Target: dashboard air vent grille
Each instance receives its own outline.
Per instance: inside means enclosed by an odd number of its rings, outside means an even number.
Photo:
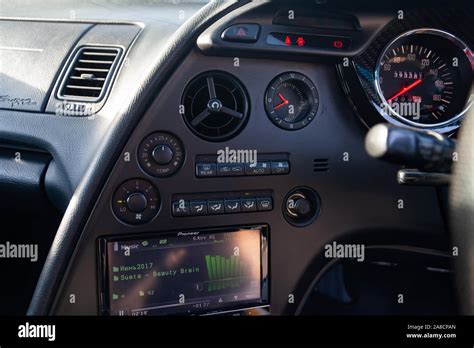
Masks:
[[[247,120],[249,107],[247,95],[243,86],[236,78],[227,73],[215,71],[210,71],[197,76],[188,85],[183,93],[182,102],[182,114],[187,125],[196,135],[203,139],[216,142],[226,140],[238,134],[245,124]]]
[[[329,161],[326,157],[326,159],[314,159],[313,162],[313,171],[316,172],[325,172],[329,170]]]
[[[102,99],[113,75],[117,65],[121,51],[119,48],[101,47],[82,47],[77,52],[73,60],[61,85],[59,92],[59,97],[65,99],[80,100],[92,102],[96,102]]]

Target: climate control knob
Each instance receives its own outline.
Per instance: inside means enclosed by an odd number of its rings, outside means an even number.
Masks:
[[[146,137],[141,143],[138,149],[138,160],[141,167],[147,174],[157,177],[167,177],[172,175],[178,171],[182,165],[184,160],[184,149],[178,138],[168,133],[160,132],[156,132]]]
[[[112,202],[112,209],[117,218],[124,222],[131,224],[143,224],[149,222],[158,213],[160,205],[160,198],[158,190],[148,181],[141,179],[132,179],[121,184],[114,194]]]
[[[153,158],[156,163],[162,165],[169,164],[172,160],[174,155],[173,151],[169,146],[165,145],[159,145],[154,148],[154,149],[152,153]]]
[[[132,211],[132,212],[139,213],[145,210],[147,206],[148,202],[147,198],[143,193],[139,192],[135,192],[128,196],[126,201],[128,209]]]

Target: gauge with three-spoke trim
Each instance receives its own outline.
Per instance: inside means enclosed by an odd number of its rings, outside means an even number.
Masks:
[[[432,29],[420,29],[408,32],[398,37],[385,48],[380,57],[376,68],[375,79],[376,89],[382,101],[381,109],[391,117],[395,118],[404,123],[418,127],[437,127],[452,123],[461,117],[469,105],[468,100],[471,93],[473,73],[471,65],[473,61],[472,53],[462,41],[456,37],[443,31]]]
[[[300,129],[308,125],[314,118],[317,112],[319,104],[319,95],[315,85],[310,79],[301,73],[293,72],[288,72],[278,76],[272,80],[266,91],[265,98],[265,105],[266,111],[271,121],[279,127],[288,130],[295,130]]]

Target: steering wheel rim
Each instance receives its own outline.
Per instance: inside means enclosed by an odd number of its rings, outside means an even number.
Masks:
[[[458,160],[454,166],[454,171],[450,189],[450,200],[449,204],[453,252],[457,250],[458,254],[455,259],[456,284],[462,312],[467,315],[474,315],[474,107],[471,106],[466,116],[460,131],[459,140],[456,149]]]

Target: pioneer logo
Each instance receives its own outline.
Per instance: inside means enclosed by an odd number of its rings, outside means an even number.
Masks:
[[[177,236],[194,236],[199,234],[201,232],[179,232],[178,231]]]
[[[27,322],[23,325],[19,325],[18,330],[18,338],[46,338],[50,341],[55,341],[55,325],[37,325]]]

